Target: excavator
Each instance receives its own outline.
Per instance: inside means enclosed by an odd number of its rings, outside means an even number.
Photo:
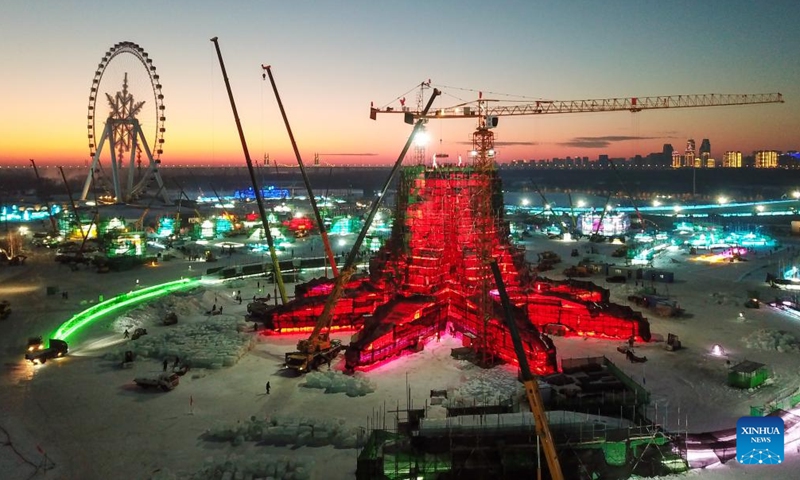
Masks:
[[[496,283],[503,308],[505,319],[510,332],[519,364],[522,379],[530,409],[534,417],[535,428],[538,439],[541,442],[550,474],[551,480],[564,480],[563,474],[546,414],[537,381],[531,373],[520,335],[512,313],[510,300],[505,287],[501,272],[496,260],[492,260],[490,266]],[[541,466],[537,472],[537,478],[541,480]]]

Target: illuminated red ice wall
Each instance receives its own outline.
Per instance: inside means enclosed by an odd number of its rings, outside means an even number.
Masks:
[[[397,208],[392,236],[381,251],[371,259],[369,279],[353,277],[334,312],[333,327],[357,329],[345,356],[348,368],[355,368],[390,359],[403,350],[417,348],[447,328],[484,357],[516,362],[512,341],[505,324],[493,281],[486,283],[485,276],[490,275],[481,258],[481,248],[498,262],[515,309],[514,313],[531,367],[538,375],[557,371],[556,352],[552,342],[542,331],[551,330],[560,334],[594,335],[602,337],[650,339],[648,321],[632,310],[608,302],[608,291],[587,282],[556,282],[535,278],[524,258],[524,251],[510,244],[503,218],[503,202],[499,178],[495,170],[478,172],[470,167],[445,166],[436,169],[418,166],[404,169],[399,182]],[[311,330],[321,312],[331,284],[328,280],[318,280],[298,287],[297,300],[272,310],[267,327],[277,331]],[[487,297],[481,294],[487,287],[491,289]]]

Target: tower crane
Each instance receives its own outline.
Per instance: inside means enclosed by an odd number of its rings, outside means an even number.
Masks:
[[[399,113],[405,115],[405,123],[412,124],[418,119],[453,119],[474,118],[478,120],[478,126],[473,136],[473,149],[471,153],[477,166],[487,162],[491,163],[494,153],[494,136],[490,129],[498,126],[498,116],[544,115],[559,114],[626,111],[634,113],[649,110],[707,107],[778,103],[784,103],[781,93],[735,94],[698,94],[663,96],[611,98],[572,100],[538,100],[531,103],[509,104],[500,100],[484,98],[480,92],[478,100],[463,103],[425,113],[404,108],[400,111],[390,107],[382,109],[370,106],[370,119],[376,119],[378,113]]]
[[[418,125],[422,121],[432,119],[457,119],[470,118],[477,119],[477,127],[473,134],[472,148],[473,168],[476,173],[488,177],[496,171],[493,128],[497,127],[499,116],[540,115],[624,111],[635,113],[646,110],[779,103],[784,103],[781,93],[749,94],[707,94],[668,96],[613,98],[559,101],[553,100],[539,100],[532,103],[505,105],[498,100],[486,99],[480,92],[478,100],[431,111],[410,111],[404,108],[398,111],[390,107],[381,110],[371,105],[370,118],[376,120],[378,113],[403,113],[405,123]],[[514,331],[514,321],[508,321],[523,374],[526,391],[536,422],[537,437],[542,441],[551,477],[557,480],[564,479],[537,386],[525,362],[518,335]],[[491,239],[482,234],[482,239],[476,247],[482,270],[480,274],[482,285],[479,307],[485,317],[488,310],[490,279],[493,274],[506,314],[510,318],[510,307],[497,263],[491,260]],[[482,205],[478,206],[479,227],[488,232],[492,229],[491,206],[491,187],[489,182],[483,182],[475,191],[476,197],[485,199]]]

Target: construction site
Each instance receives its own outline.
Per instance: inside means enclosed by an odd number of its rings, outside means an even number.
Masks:
[[[524,251],[510,244],[503,218],[500,184],[493,170],[445,165],[436,167],[414,166],[402,169],[394,230],[386,246],[372,258],[369,275],[354,276],[346,286],[331,315],[331,330],[356,330],[345,352],[345,370],[369,369],[407,352],[417,350],[446,333],[460,339],[462,346],[453,353],[487,367],[500,363],[520,365],[512,332],[505,320],[500,294],[488,267],[491,259],[495,259],[512,304],[510,309],[526,362],[549,393],[544,408],[610,417],[589,423],[572,413],[566,414],[567,423],[553,427],[553,436],[562,459],[572,466],[566,478],[579,478],[579,472],[632,471],[660,474],[671,471],[660,462],[672,462],[675,455],[667,455],[661,445],[670,441],[642,415],[648,400],[647,392],[607,361],[571,365],[565,359],[560,366],[548,330],[560,335],[591,336],[645,342],[651,339],[648,320],[628,307],[609,302],[608,291],[589,282],[571,280],[553,281],[543,278],[524,260]],[[448,408],[445,421],[426,419],[426,408],[404,410],[386,418],[392,429],[374,429],[359,459],[358,478],[462,478],[531,474],[542,465],[536,463],[536,428],[532,416],[519,413],[532,408],[516,397],[501,403]],[[313,330],[322,313],[334,280],[321,279],[296,289],[295,301],[266,310],[262,320],[269,332],[284,333]],[[658,447],[657,464],[643,460],[639,444]],[[624,423],[624,427],[609,429],[596,427],[609,421]]]
[[[248,308],[271,334],[311,332],[310,339],[300,341],[296,354],[287,354],[287,366],[303,373],[330,362],[340,350],[345,350],[345,371],[371,370],[448,333],[462,343],[452,354],[486,368],[501,363],[516,365],[526,396],[464,406],[448,406],[442,418],[429,418],[429,405],[386,411],[368,434],[367,444],[359,456],[357,478],[512,478],[545,473],[546,478],[626,478],[632,474],[655,476],[688,470],[688,463],[680,450],[681,439],[666,432],[646,415],[650,394],[605,357],[559,361],[550,334],[646,343],[652,339],[648,320],[638,312],[610,301],[609,291],[590,282],[572,280],[552,281],[538,275],[559,260],[556,254],[541,255],[538,267],[526,262],[524,249],[511,244],[508,224],[504,221],[502,190],[494,161],[493,117],[478,113],[479,125],[473,136],[473,161],[470,166],[419,162],[401,170],[393,230],[385,246],[371,259],[369,272],[356,275],[349,261],[335,279],[318,279],[296,288],[295,300],[273,308],[258,307],[256,302]],[[344,330],[355,331],[348,346],[328,340],[329,333]],[[431,392],[431,404],[443,405],[448,392]],[[648,361],[624,350],[631,363]],[[423,111],[414,129],[422,125]]]
[[[503,191],[495,160],[494,130],[500,116],[604,112],[782,102],[780,94],[625,98],[557,102],[539,101],[529,105],[490,107],[491,100],[480,98],[474,105],[430,110],[440,91],[423,81],[416,110],[371,108],[370,115],[401,112],[414,128],[383,186],[363,215],[363,227],[338,265],[269,66],[262,65],[262,79],[271,83],[296,155],[315,221],[303,220],[303,239],[316,224],[326,254],[321,264],[326,276],[299,283],[294,272],[281,272],[287,265],[301,267],[300,258],[279,262],[268,216],[242,129],[216,36],[214,43],[244,152],[258,213],[251,220],[261,223],[270,259],[212,269],[142,289],[137,275],[134,289],[84,310],[58,328],[74,333],[83,314],[99,318],[106,303],[132,305],[173,291],[197,289],[180,299],[185,316],[180,323],[196,324],[204,342],[222,344],[220,333],[205,329],[215,321],[231,330],[231,351],[220,354],[207,345],[192,351],[182,337],[169,337],[176,329],[148,335],[143,319],[117,317],[107,335],[101,343],[127,345],[122,368],[132,368],[134,354],[162,362],[165,375],[171,358],[179,369],[181,359],[207,371],[183,379],[191,416],[201,393],[208,412],[235,396],[240,403],[245,384],[258,383],[260,392],[265,369],[280,365],[278,373],[267,373],[264,398],[277,399],[259,413],[270,412],[264,421],[251,415],[247,437],[238,419],[235,427],[210,427],[206,418],[187,420],[181,433],[210,441],[233,437],[233,448],[248,440],[260,440],[272,447],[331,446],[315,428],[340,431],[324,423],[346,401],[351,414],[369,404],[348,399],[325,402],[292,384],[293,378],[329,367],[339,382],[345,377],[368,383],[371,372],[382,372],[397,359],[449,349],[448,361],[468,363],[476,371],[503,370],[517,381],[513,394],[474,396],[466,403],[451,385],[430,389],[421,405],[406,376],[406,399],[379,408],[357,435],[349,434],[344,448],[357,450],[355,473],[357,479],[483,479],[487,478],[612,479],[667,475],[688,471],[699,452],[720,463],[732,459],[729,430],[691,437],[685,429],[672,431],[659,421],[657,404],[646,387],[644,346],[664,342],[663,335],[651,333],[651,323],[641,312],[613,300],[611,287],[572,278],[590,275],[587,265],[568,267],[563,281],[541,276],[561,261],[559,253],[546,249],[533,264],[523,245],[512,243],[510,226],[504,217]],[[413,155],[407,155],[414,137],[430,119],[463,117],[476,121],[469,163],[428,162],[425,150],[416,145]],[[357,265],[369,229],[390,186],[398,185],[391,233],[366,264]],[[116,236],[110,256],[145,258],[146,242],[135,233]],[[753,377],[730,381],[737,388],[751,388],[765,383],[769,375],[764,363],[751,362],[739,373]],[[105,140],[114,143],[113,119],[108,119],[81,196],[86,199]],[[128,200],[147,180],[134,187],[132,176],[114,174],[114,198]],[[314,411],[322,420],[299,419],[293,435],[283,432],[278,415]],[[192,478],[234,478],[234,461],[225,460],[223,467],[208,466]],[[626,368],[584,346],[611,343],[629,364]],[[173,390],[179,383],[152,375],[135,377],[134,384]],[[81,243],[67,262],[82,259],[88,236],[70,194]],[[151,175],[159,186],[153,198],[166,194],[157,169],[159,150],[147,153]],[[291,458],[281,478],[307,478],[308,473]],[[627,298],[637,306],[667,305],[656,295]],[[682,349],[678,335],[669,334],[658,355]],[[261,295],[269,277],[275,288],[274,304]],[[165,329],[179,322],[175,311],[158,323]],[[255,282],[253,301],[242,304],[242,288],[250,289]],[[221,233],[204,222],[199,225],[209,239]],[[113,233],[115,229],[94,217],[89,224]],[[609,276],[625,282],[633,271],[622,270]],[[597,235],[605,214],[589,222]],[[296,349],[281,354],[287,341],[297,340]],[[199,468],[194,456],[179,467]],[[230,366],[230,376],[207,372]],[[144,135],[132,119],[134,140]],[[95,343],[95,339],[82,331],[83,344]],[[661,373],[672,375],[672,356]],[[261,342],[259,355],[244,355]],[[787,411],[777,408],[763,414],[785,415]],[[135,229],[140,232],[149,204]],[[128,343],[128,325],[137,327]],[[786,415],[787,429],[798,424]],[[122,378],[124,371],[102,374]],[[51,432],[71,427],[58,423]],[[439,379],[429,374],[425,386]],[[246,367],[233,371],[241,358]],[[665,317],[679,310],[676,302]],[[433,90],[423,108],[424,93]],[[426,376],[423,364],[417,381]],[[357,396],[375,391],[365,387]],[[121,357],[112,351],[105,359]]]

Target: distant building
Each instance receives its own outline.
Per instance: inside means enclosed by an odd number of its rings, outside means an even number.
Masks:
[[[668,143],[663,145],[662,152],[665,158],[671,158],[673,154],[674,150],[673,146]]]
[[[777,168],[778,160],[778,155],[777,151],[771,150],[763,150],[755,152],[755,168]]]
[[[705,137],[701,143],[700,141],[700,150],[696,153],[700,153],[700,158],[704,159],[703,164],[708,162],[704,161],[711,157],[711,141]]]
[[[695,140],[690,138],[687,142],[686,150],[684,155],[683,166],[688,167],[697,167],[696,159]]]
[[[672,167],[675,168],[682,168],[683,166],[683,155],[677,151],[673,153],[672,158]]]
[[[710,154],[711,148],[709,139],[703,139],[699,150],[700,164],[700,168],[712,168],[716,167],[714,159],[711,158]]]
[[[728,151],[723,154],[722,167],[725,168],[742,168],[742,153],[739,151]]]

